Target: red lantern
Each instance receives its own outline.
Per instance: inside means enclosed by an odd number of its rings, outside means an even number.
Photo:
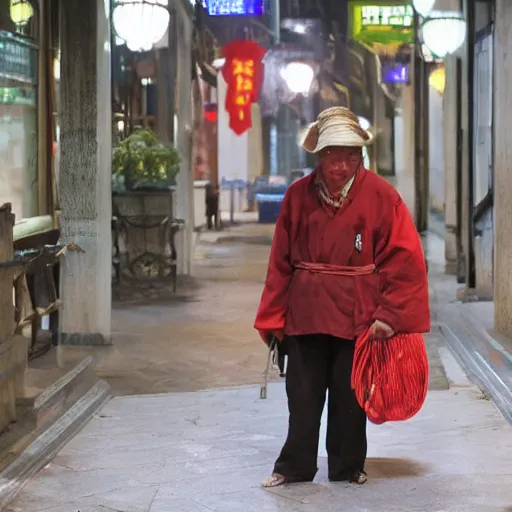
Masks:
[[[251,111],[251,105],[258,100],[263,77],[263,66],[262,59],[267,51],[256,43],[248,40],[235,41],[223,47],[222,53],[226,60],[221,72],[227,84],[227,90],[225,107],[230,117],[230,127],[237,135],[241,135],[252,126]]]

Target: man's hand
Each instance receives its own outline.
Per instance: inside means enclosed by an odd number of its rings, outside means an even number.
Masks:
[[[377,339],[387,339],[391,337],[395,334],[394,330],[387,324],[379,320],[375,320],[370,328],[370,332],[373,337]]]

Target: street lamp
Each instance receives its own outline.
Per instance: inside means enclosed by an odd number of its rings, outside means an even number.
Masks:
[[[291,92],[298,94],[306,94],[309,92],[314,76],[313,68],[308,64],[300,62],[290,62],[281,71],[281,75]]]
[[[413,0],[413,7],[417,13],[421,15],[422,17],[426,17],[430,12],[434,6],[435,2],[435,0]]]
[[[10,0],[10,15],[11,19],[15,24],[16,26],[21,27],[26,26],[34,14],[34,10],[31,4],[26,0]]]
[[[168,0],[114,0],[113,23],[115,31],[118,37],[125,41],[129,49],[133,51],[147,51],[163,37],[169,25],[170,16],[168,8]]]
[[[439,11],[431,13],[421,26],[423,41],[435,56],[442,58],[457,51],[465,41],[466,33],[466,22],[460,12]]]

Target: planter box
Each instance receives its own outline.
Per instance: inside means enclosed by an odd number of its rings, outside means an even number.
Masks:
[[[173,190],[138,191],[112,194],[113,214],[117,219],[115,223],[113,242],[120,264],[120,276],[147,278],[161,277],[170,273],[169,265],[163,261],[171,254],[169,235],[169,227],[173,217]]]
[[[112,195],[113,207],[113,215],[124,217],[151,216],[172,216],[173,212],[173,190],[134,191],[129,191],[121,193],[116,193]]]

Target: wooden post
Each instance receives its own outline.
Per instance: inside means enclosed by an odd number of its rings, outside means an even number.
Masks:
[[[12,339],[15,329],[15,322],[13,298],[13,289],[14,267],[0,267],[0,432],[7,428],[10,423],[16,420],[15,397],[14,362],[13,356]],[[9,262],[13,260],[13,234],[14,216],[11,212],[11,204],[7,203],[0,207],[0,263]]]

